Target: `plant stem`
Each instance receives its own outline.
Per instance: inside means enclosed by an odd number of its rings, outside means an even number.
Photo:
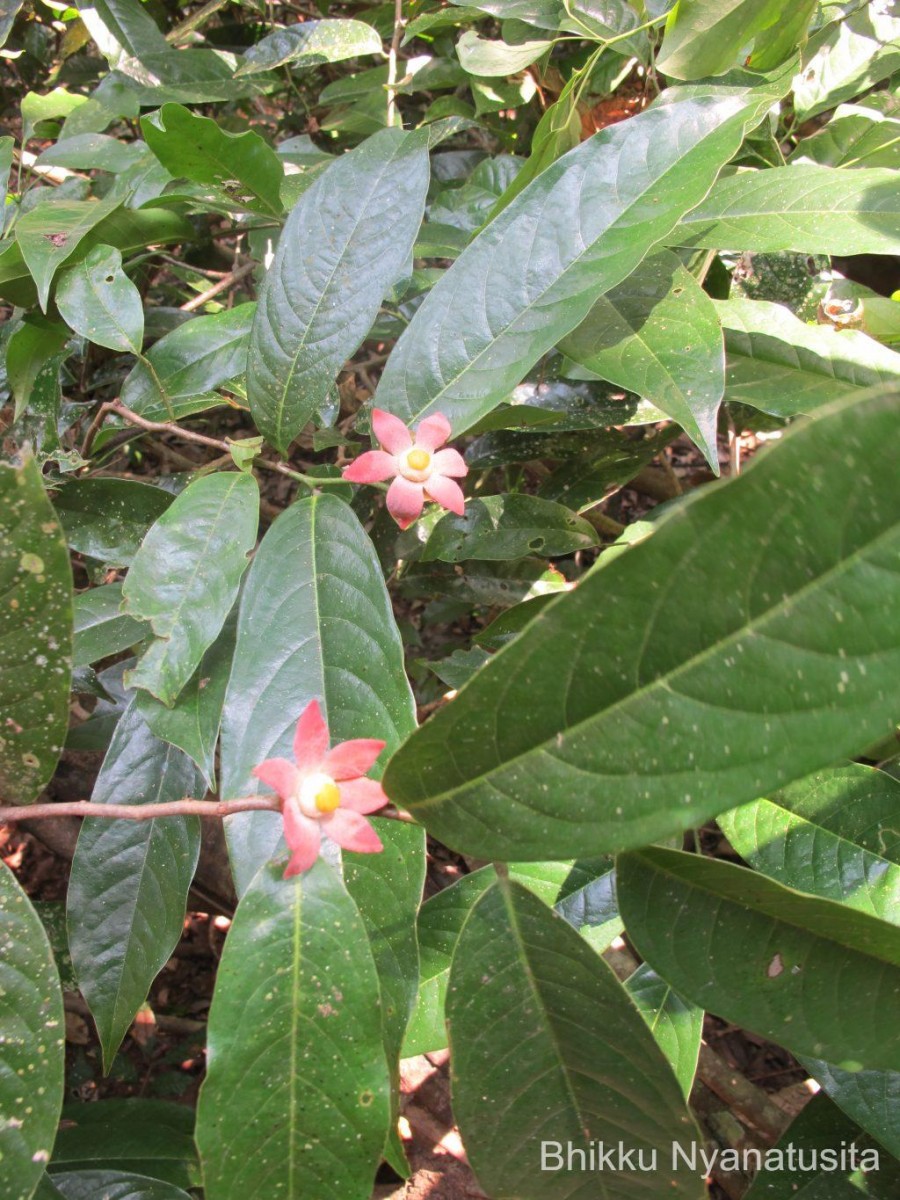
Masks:
[[[0,824],[67,817],[85,817],[141,821],[173,816],[196,815],[217,818],[224,818],[244,811],[281,811],[281,802],[277,797],[257,796],[230,800],[202,800],[189,798],[155,804],[124,805],[120,804],[98,804],[88,801],[80,801],[27,805],[0,806]],[[398,810],[386,809],[372,814],[404,822],[413,822],[413,817]]]
[[[395,0],[393,35],[388,55],[387,104],[387,124],[389,128],[395,124],[396,110],[396,92],[398,56],[403,29],[403,0]]]

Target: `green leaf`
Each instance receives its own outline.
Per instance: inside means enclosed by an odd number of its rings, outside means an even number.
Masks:
[[[196,763],[211,791],[215,789],[215,753],[226,689],[234,653],[237,611],[236,606],[228,616],[219,635],[205,652],[196,671],[171,707],[167,707],[148,692],[139,690],[136,694],[137,708],[156,737],[180,748]]]
[[[389,1122],[389,1083],[378,1001],[378,978],[364,923],[336,872],[321,859],[309,871],[286,881],[273,865],[259,871],[238,906],[221,961],[208,1026],[209,1061],[197,1112],[197,1135],[207,1200],[242,1200],[250,1194],[275,1195],[291,1200],[314,1195],[319,1200],[368,1200]]]
[[[200,827],[196,817],[171,817],[142,821],[87,818],[82,824],[71,869],[67,905],[70,950],[80,988],[94,1015],[107,1071],[153,980],[165,964],[181,936],[188,890],[199,855]],[[172,801],[202,794],[202,783],[192,762],[181,752],[153,736],[132,700],[117,725],[91,797],[94,804],[133,804]]]
[[[40,205],[21,216],[16,224],[16,238],[23,258],[36,285],[41,309],[46,312],[51,282],[58,268],[71,256],[87,233],[104,220],[121,202],[112,196],[104,200],[88,200],[84,201],[58,200],[51,204]]]
[[[272,265],[264,279],[250,343],[248,367],[248,395],[256,426],[282,453],[321,406],[338,372],[366,336],[386,293],[410,265],[413,245],[421,222],[429,178],[427,146],[422,136],[391,129],[382,131],[330,165],[303,194],[288,218]]]
[[[900,1038],[886,999],[900,988],[900,929],[843,905],[796,892],[750,870],[729,863],[653,846],[617,858],[617,893],[628,936],[644,959],[687,1000],[798,1053],[824,1058],[850,1070],[875,1067],[897,1070],[900,1063]]]
[[[173,176],[223,188],[240,199],[242,206],[259,213],[280,217],[282,210],[280,191],[284,176],[283,165],[275,151],[253,130],[235,134],[222,130],[215,120],[192,113],[180,104],[166,104],[156,113],[142,119],[141,126],[146,142],[159,160]]]
[[[427,666],[448,688],[458,689],[468,682],[490,657],[486,651],[476,646],[468,650],[456,649],[451,655],[439,660],[428,660]]]
[[[871,168],[848,172],[838,168],[800,164],[755,171],[742,171],[719,180],[706,197],[682,221],[676,233],[679,243],[706,248],[738,248],[744,251],[794,251],[840,255],[893,253],[897,248],[900,208],[894,171]]]
[[[776,1144],[762,1156],[763,1160],[745,1200],[858,1200],[863,1196],[873,1200],[891,1200],[900,1185],[900,1167],[885,1156],[877,1147],[824,1096],[816,1096],[802,1109]]]
[[[147,625],[121,612],[122,588],[120,583],[113,583],[90,589],[74,597],[74,629],[73,666],[79,667],[88,665],[133,646],[149,633]]]
[[[737,87],[686,100],[656,104],[625,123],[605,129],[546,168],[473,241],[428,294],[392,353],[377,390],[377,405],[411,423],[431,412],[444,412],[457,433],[473,425],[508,395],[540,357],[582,321],[598,297],[627,277],[647,254],[706,193],[716,173],[740,145],[745,127],[759,118],[775,96]]]
[[[71,549],[112,566],[121,567],[130,565],[148,530],[172,503],[173,496],[162,488],[124,479],[98,477],[73,480],[55,493],[54,506]]]
[[[471,6],[468,0],[449,0],[452,4],[466,8],[471,7],[504,20],[516,20],[542,28],[557,30],[565,13],[564,0],[480,0]]]
[[[319,699],[334,743],[361,736],[383,738],[390,753],[416,727],[412,697],[403,669],[403,649],[374,547],[350,508],[334,496],[320,495],[300,501],[282,513],[266,533],[249,572],[242,592],[236,648],[223,717],[221,756],[221,794],[225,799],[257,794],[261,787],[250,771],[264,759],[289,753],[297,719],[311,699]],[[281,836],[281,822],[276,813],[242,813],[225,821],[236,887],[242,894],[259,866],[269,859]]]
[[[287,63],[306,69],[357,57],[383,53],[381,38],[373,27],[361,21],[349,19],[308,21],[273,32],[245,52],[236,73],[238,77],[274,69]]]
[[[900,120],[889,117],[875,109],[858,105],[841,105],[824,127],[811,136],[802,139],[791,157],[792,162],[810,162],[837,168],[856,169],[861,167],[897,169],[900,165]]]
[[[737,64],[740,53],[762,32],[785,20],[783,0],[680,0],[670,12],[661,49],[656,64],[658,70],[672,78],[686,80],[700,80],[724,73]],[[814,0],[795,0],[795,4],[811,14]],[[792,45],[786,48],[783,58],[794,49]],[[776,66],[779,60],[769,65]]]
[[[95,344],[112,349],[140,354],[143,339],[144,319],[142,299],[136,285],[123,273],[121,252],[114,247],[97,246],[79,263],[61,274],[56,294],[56,303],[63,318],[73,330]]]
[[[188,415],[223,402],[216,390],[245,372],[250,331],[256,307],[255,303],[246,303],[218,314],[196,317],[174,329],[150,348],[143,360],[138,362],[123,384],[121,398],[123,404],[150,420],[164,420]]]
[[[854,1121],[874,1137],[896,1158],[900,1158],[900,1131],[895,1117],[900,1103],[900,1071],[844,1071],[821,1060],[801,1056],[801,1064],[820,1085],[832,1100]]]
[[[459,562],[468,559],[493,560],[509,560],[533,553],[549,558],[572,554],[578,550],[589,549],[597,544],[597,534],[590,524],[562,505],[523,494],[504,494],[467,501],[465,515],[446,514],[436,524],[422,552],[422,561],[436,560]]]
[[[415,814],[433,836],[462,852],[485,858],[542,858],[627,849],[699,824],[729,804],[742,803],[864,747],[893,728],[893,677],[900,663],[900,596],[891,573],[900,544],[900,500],[891,445],[900,405],[898,392],[878,391],[839,405],[789,433],[739,477],[720,488],[700,491],[659,522],[654,535],[589,573],[576,588],[542,610],[522,635],[496,655],[452,704],[434,714],[391,761],[384,777],[387,794]],[[719,548],[735,543],[743,553],[723,559]]]
[[[643,1017],[676,1076],[686,1100],[690,1097],[700,1049],[704,1014],[702,1009],[682,999],[669,984],[644,963],[625,981],[625,988]]]
[[[157,1100],[135,1099],[109,1099],[91,1103],[70,1103],[63,1108],[63,1121],[58,1132],[51,1167],[52,1172],[93,1169],[114,1170],[147,1176],[185,1188],[198,1184],[199,1176],[193,1139],[194,1118],[192,1110],[183,1105]]]
[[[158,1181],[141,1175],[107,1170],[86,1170],[52,1175],[52,1183],[67,1200],[123,1200],[190,1200],[188,1193],[169,1183]]]
[[[3,955],[0,964],[0,993],[3,999],[4,1035],[0,1042],[0,1108],[5,1116],[0,1126],[0,1192],[10,1200],[29,1200],[50,1158],[63,1097],[63,1076],[65,1049],[62,995],[50,945],[40,919],[10,869],[0,862],[0,922],[3,932]]]
[[[581,938],[519,884],[501,878],[478,901],[467,918],[455,950],[447,999],[447,1016],[454,1061],[454,1109],[470,1160],[482,1185],[491,1193],[526,1199],[565,1194],[575,1186],[575,1172],[564,1172],[566,1144],[586,1149],[598,1141],[625,1145],[648,1164],[656,1150],[658,1166],[636,1173],[627,1169],[604,1171],[605,1187],[635,1197],[701,1197],[704,1187],[698,1178],[671,1172],[673,1146],[686,1147],[693,1128],[679,1085],[648,1029],[610,968]],[[563,1156],[548,1185],[546,1152],[558,1144]]]
[[[583,322],[560,343],[560,351],[598,375],[642,396],[680,424],[700,447],[715,471],[719,470],[716,443],[718,410],[725,386],[722,335],[713,303],[679,259],[667,250],[646,259],[627,279],[599,299]]]
[[[880,344],[858,330],[808,325],[781,305],[765,301],[733,300],[713,302],[725,333],[726,357],[726,399],[785,417],[811,412],[830,402],[881,383],[896,383],[900,378],[900,354]]]
[[[865,92],[900,69],[900,20],[892,6],[865,4],[849,15],[826,25],[810,42],[794,86],[794,110],[801,123],[823,111]]]
[[[123,586],[124,610],[130,615],[150,622],[156,640],[149,645],[127,680],[130,686],[146,689],[170,708],[199,665],[204,652],[214,642],[236,598],[240,581],[256,542],[259,513],[259,491],[254,477],[243,473],[225,472],[195,479],[178,497],[148,532],[133,561]]]
[[[458,58],[465,71],[474,76],[487,77],[504,77],[516,74],[533,63],[552,48],[555,43],[551,40],[534,40],[510,45],[503,41],[484,38],[475,31],[469,30],[462,34],[456,46]]]
[[[101,133],[90,133],[86,132],[63,138],[53,145],[42,151],[37,160],[37,166],[57,165],[77,170],[103,170],[112,173],[121,173],[141,162],[149,159],[147,147],[141,142],[123,142]]]
[[[0,795],[5,803],[31,803],[53,774],[68,727],[68,697],[71,674],[72,619],[72,578],[65,541],[43,487],[40,470],[32,458],[19,468],[0,463],[0,632],[0,706],[4,715],[0,746]]]
[[[19,418],[31,402],[40,375],[44,368],[60,355],[71,335],[69,330],[59,322],[49,320],[40,313],[34,312],[26,315],[21,325],[12,332],[6,344],[6,373],[15,401],[15,419]]]
[[[140,60],[154,54],[166,54],[170,52],[168,44],[146,7],[138,0],[90,0],[78,5],[81,18],[101,52],[113,68],[120,67],[128,58]]]
[[[0,7],[0,47],[4,46],[11,30],[16,17],[23,6],[23,0],[6,0]]]

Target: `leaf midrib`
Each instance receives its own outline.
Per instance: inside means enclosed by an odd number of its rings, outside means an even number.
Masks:
[[[668,687],[669,683],[726,649],[755,632],[788,603],[795,605],[832,578],[838,578],[881,543],[900,536],[900,526],[893,524],[886,530],[802,587],[787,599],[783,597],[772,604],[757,616],[733,631],[725,638],[705,648],[671,670],[656,677],[605,707],[566,727],[562,733],[565,738],[635,701],[656,687]],[[469,790],[498,772],[505,771],[514,764],[536,753],[549,751],[551,744],[556,745],[558,731],[478,775],[446,791],[425,798],[406,801],[410,809],[427,808],[461,791]],[[508,648],[515,646],[515,640]]]

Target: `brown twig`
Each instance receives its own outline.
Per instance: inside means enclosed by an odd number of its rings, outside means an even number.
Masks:
[[[181,311],[190,312],[202,307],[205,303],[214,298],[251,273],[255,268],[256,264],[251,262],[228,273],[211,286],[179,307]]]
[[[223,818],[245,811],[280,811],[281,803],[276,796],[256,796],[230,800],[202,800],[190,798],[153,804],[126,805],[120,804],[98,804],[88,801],[79,801],[26,805],[0,806],[0,824],[70,817],[84,817],[140,821],[174,816],[197,815],[206,817]],[[414,820],[410,815],[399,810],[385,809],[373,815],[410,823]]]
[[[730,1066],[725,1059],[707,1045],[701,1045],[697,1072],[698,1078],[727,1105],[742,1120],[750,1124],[773,1143],[779,1139],[789,1122],[789,1116],[771,1102],[765,1092],[749,1081],[738,1071]]]

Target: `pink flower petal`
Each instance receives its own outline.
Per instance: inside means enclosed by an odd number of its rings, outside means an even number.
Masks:
[[[318,770],[329,748],[329,734],[317,700],[313,700],[307,706],[298,720],[295,732],[293,749],[297,767],[304,774]]]
[[[397,455],[410,448],[412,444],[412,435],[401,419],[375,407],[372,411],[372,427],[377,439],[384,449],[392,455]]]
[[[445,476],[435,474],[428,481],[426,487],[428,496],[443,507],[460,516],[464,516],[465,506],[465,500],[462,490],[454,480]]]
[[[415,439],[415,444],[420,447],[429,451],[433,451],[450,437],[451,431],[451,426],[447,418],[442,413],[436,413],[426,418],[417,427]]]
[[[286,878],[310,868],[318,857],[321,845],[321,835],[319,823],[304,816],[294,801],[286,803],[283,810],[283,818],[285,839],[292,854],[284,877]]]
[[[462,477],[468,475],[468,467],[462,455],[456,450],[452,448],[446,448],[434,454],[432,464],[435,473],[446,476]]]
[[[284,758],[273,758],[263,762],[252,770],[252,774],[258,779],[272,789],[285,801],[294,793],[299,777],[299,772],[294,764]]]
[[[414,483],[398,475],[389,486],[386,500],[388,511],[402,529],[406,529],[416,521],[421,514],[424,504],[424,489],[422,483]]]
[[[342,782],[340,786],[341,806],[346,809],[359,813],[371,813],[383,807],[388,803],[388,799],[378,781],[366,778],[359,778]]]
[[[353,739],[340,744],[329,751],[323,762],[322,771],[336,781],[350,780],[366,775],[373,765],[386,744],[383,740],[373,739]]]
[[[341,471],[344,478],[353,483],[374,483],[390,478],[397,473],[397,464],[394,456],[381,450],[366,451]]]
[[[361,853],[374,853],[383,850],[382,842],[368,820],[359,813],[348,809],[340,808],[321,822],[327,834],[344,849]]]

